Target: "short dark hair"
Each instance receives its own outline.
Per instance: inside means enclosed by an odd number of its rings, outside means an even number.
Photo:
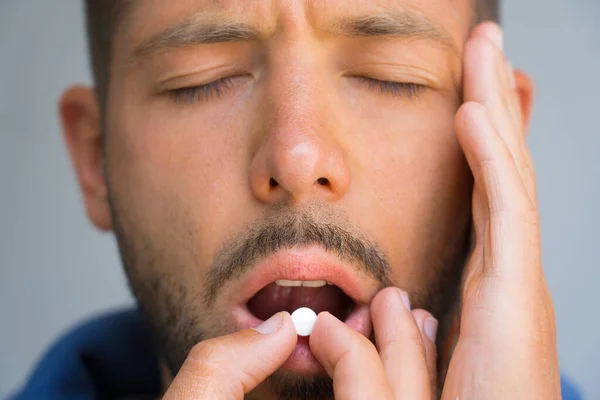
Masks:
[[[484,21],[492,21],[500,23],[500,0],[475,0],[474,11],[474,22],[476,23]]]
[[[123,16],[133,0],[85,0],[85,9],[87,29],[88,44],[96,92],[103,111],[107,100],[107,93],[110,80],[110,67],[113,48],[112,43],[118,26]],[[490,21],[500,22],[499,0],[474,0],[474,7],[473,22]]]

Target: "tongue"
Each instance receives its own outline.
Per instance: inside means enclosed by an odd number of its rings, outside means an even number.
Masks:
[[[286,311],[290,313],[301,307],[307,307],[318,313],[322,311],[327,311],[343,321],[350,313],[354,305],[353,301],[338,287],[331,285],[327,285],[319,288],[303,287],[282,287],[273,283],[268,285],[256,294],[248,303],[249,311],[253,313],[259,319],[266,320],[279,311]]]

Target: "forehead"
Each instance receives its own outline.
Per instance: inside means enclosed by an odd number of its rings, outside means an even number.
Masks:
[[[339,20],[353,17],[375,15],[385,12],[400,15],[404,13],[421,15],[444,31],[460,50],[467,37],[473,18],[472,0],[179,0],[145,0],[133,2],[122,22],[115,50],[130,51],[138,45],[162,30],[168,29],[182,22],[197,19],[204,21],[222,21],[243,22],[266,34],[274,34],[284,31],[298,35],[306,34],[310,29],[326,31]]]

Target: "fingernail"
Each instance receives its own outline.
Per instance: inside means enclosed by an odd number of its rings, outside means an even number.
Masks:
[[[283,316],[281,312],[278,312],[258,326],[253,329],[262,334],[269,334],[274,332],[278,330],[283,324]]]
[[[516,83],[514,75],[514,70],[513,66],[511,62],[507,62],[508,74],[509,84],[512,90],[516,88]]]
[[[411,311],[410,299],[407,293],[399,289],[398,289],[401,300],[404,305],[408,311]]]
[[[436,319],[432,318],[427,318],[424,322],[424,328],[425,334],[431,341],[435,343],[437,332],[438,326],[438,322]]]

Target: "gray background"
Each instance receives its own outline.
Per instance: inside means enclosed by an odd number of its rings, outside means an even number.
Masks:
[[[91,314],[132,303],[112,237],[95,231],[87,221],[59,130],[56,102],[62,90],[73,82],[90,82],[84,37],[81,0],[0,0],[0,398],[22,383],[43,350],[68,327]],[[507,53],[515,65],[529,71],[537,85],[537,97],[530,142],[537,168],[542,222],[544,263],[557,314],[561,367],[581,385],[589,399],[600,399],[600,323],[598,308],[600,297],[600,270],[597,260],[600,193],[598,152],[600,148],[600,100],[600,1],[594,0],[505,0],[504,15]]]

